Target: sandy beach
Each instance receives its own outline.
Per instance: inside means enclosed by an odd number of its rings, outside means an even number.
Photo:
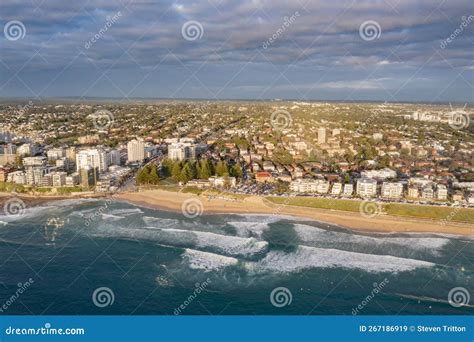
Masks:
[[[147,207],[181,212],[183,203],[187,200],[194,199],[199,200],[202,204],[203,214],[225,213],[282,215],[286,215],[316,220],[338,225],[356,230],[388,233],[395,232],[440,233],[460,235],[474,235],[474,225],[461,223],[449,222],[445,224],[433,220],[397,217],[385,215],[372,218],[363,217],[358,213],[334,210],[318,209],[274,204],[262,197],[252,196],[236,200],[227,199],[223,197],[215,198],[206,196],[160,190],[147,190],[136,193],[125,193],[116,195],[114,198]]]

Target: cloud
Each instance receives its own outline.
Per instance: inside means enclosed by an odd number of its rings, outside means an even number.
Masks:
[[[92,0],[85,2],[67,2],[60,0],[51,0],[34,3],[28,1],[4,0],[0,5],[0,18],[2,23],[19,19],[26,27],[25,39],[10,41],[2,37],[0,72],[3,78],[9,79],[20,69],[24,79],[34,79],[40,72],[59,72],[64,69],[76,69],[79,79],[83,73],[133,68],[144,70],[184,68],[194,70],[204,66],[226,71],[230,75],[235,65],[247,65],[242,72],[246,73],[250,64],[274,68],[285,74],[290,66],[302,69],[320,68],[323,75],[343,73],[348,78],[345,83],[335,78],[323,82],[327,88],[336,89],[344,84],[367,90],[374,90],[377,85],[364,79],[372,73],[389,72],[377,78],[390,77],[396,79],[403,75],[407,77],[420,68],[431,73],[430,78],[438,74],[440,83],[448,76],[445,71],[458,75],[462,71],[472,67],[472,36],[474,24],[470,25],[448,48],[442,49],[439,44],[460,25],[462,18],[473,9],[470,0],[437,1],[429,0],[395,0],[329,1],[315,0],[304,2],[281,0],[232,0],[186,1],[156,0],[120,1]],[[202,38],[194,41],[183,39],[181,32],[182,25],[191,20],[199,21],[204,30]],[[366,41],[359,34],[359,26],[366,20],[374,20],[380,25],[381,33],[378,39]],[[122,16],[102,34],[109,18],[120,12]],[[98,33],[101,37],[87,48],[86,46]],[[256,84],[260,70],[252,68]],[[3,84],[0,94],[5,94],[7,87]],[[468,79],[473,75],[463,74]],[[264,44],[274,37],[270,44]]]

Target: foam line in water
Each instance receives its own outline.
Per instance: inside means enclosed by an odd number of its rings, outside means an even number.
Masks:
[[[205,252],[200,251],[191,249],[185,249],[183,254],[183,258],[188,261],[190,268],[208,271],[217,270],[227,267],[237,265],[238,259],[217,254]]]
[[[318,244],[322,243],[345,244],[370,245],[400,246],[401,247],[418,250],[435,250],[440,249],[448,243],[450,239],[434,237],[417,238],[413,237],[374,237],[326,230],[309,225],[295,224],[294,228],[301,240],[306,243],[313,243]]]
[[[254,271],[293,272],[311,268],[355,268],[371,272],[393,272],[410,271],[420,267],[433,267],[433,263],[412,259],[401,258],[392,256],[366,254],[339,250],[300,246],[294,252],[274,251],[270,251],[261,261],[254,263],[247,263],[247,266]]]

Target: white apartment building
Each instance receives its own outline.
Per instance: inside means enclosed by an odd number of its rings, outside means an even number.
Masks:
[[[26,176],[25,172],[21,171],[16,171],[8,174],[8,182],[10,182],[18,184],[22,184],[22,185],[26,184]]]
[[[319,182],[318,180],[317,191],[320,194],[327,194],[329,191],[329,183],[328,181],[324,181],[320,180]]]
[[[51,178],[52,186],[55,187],[61,187],[66,185],[66,179],[67,173],[65,172],[53,172],[51,173],[50,173],[52,180]]]
[[[170,144],[168,147],[168,158],[172,160],[184,160],[191,159],[195,157],[195,146],[189,143],[176,143],[174,144]]]
[[[50,160],[57,160],[62,158],[66,156],[66,152],[64,148],[52,148],[46,152],[49,161]]]
[[[363,178],[358,181],[357,180],[357,185],[356,190],[358,195],[362,197],[375,197],[377,194],[377,182],[375,179]]]
[[[295,192],[304,193],[317,192],[318,188],[319,181],[311,179],[297,179],[291,182],[289,187],[290,191]]]
[[[447,200],[448,195],[448,191],[446,186],[442,184],[438,184],[437,187],[436,198],[439,200]]]
[[[81,169],[89,167],[94,168],[98,168],[99,173],[105,173],[108,169],[106,152],[102,149],[96,148],[98,149],[93,149],[83,150],[76,153],[76,169],[79,173]]]
[[[331,194],[334,195],[339,195],[341,194],[343,189],[343,185],[340,183],[335,183],[332,185]]]
[[[354,188],[353,184],[344,184],[343,191],[343,196],[350,197],[352,196],[354,192]]]
[[[142,162],[145,158],[145,144],[143,140],[141,139],[133,139],[127,143],[128,162]]]
[[[403,184],[399,182],[383,182],[382,186],[381,195],[383,198],[397,199],[401,198],[403,194]]]
[[[431,185],[424,187],[422,190],[422,198],[431,200],[432,199],[434,198],[434,194],[433,187]]]
[[[412,186],[408,188],[408,197],[411,198],[419,198],[420,192],[419,193],[419,188],[416,186]]]
[[[388,168],[383,168],[385,169],[377,170],[366,170],[361,172],[362,179],[363,178],[386,179],[391,178],[396,178],[397,174],[396,171],[392,170]]]
[[[35,154],[36,152],[34,145],[27,143],[18,147],[16,153],[21,156],[31,155],[29,156],[31,156]]]

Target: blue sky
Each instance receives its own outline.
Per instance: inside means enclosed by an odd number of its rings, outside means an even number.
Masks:
[[[0,21],[4,31],[0,39],[0,95],[41,99],[58,96],[136,98],[280,99],[374,100],[381,101],[472,102],[474,81],[474,2],[470,0],[365,0],[359,1],[337,0],[328,1],[312,0],[212,0],[190,1],[147,0],[85,1],[39,0],[23,1],[3,0],[0,4]],[[20,22],[19,33],[11,30],[15,20]],[[197,29],[183,34],[183,26]]]

